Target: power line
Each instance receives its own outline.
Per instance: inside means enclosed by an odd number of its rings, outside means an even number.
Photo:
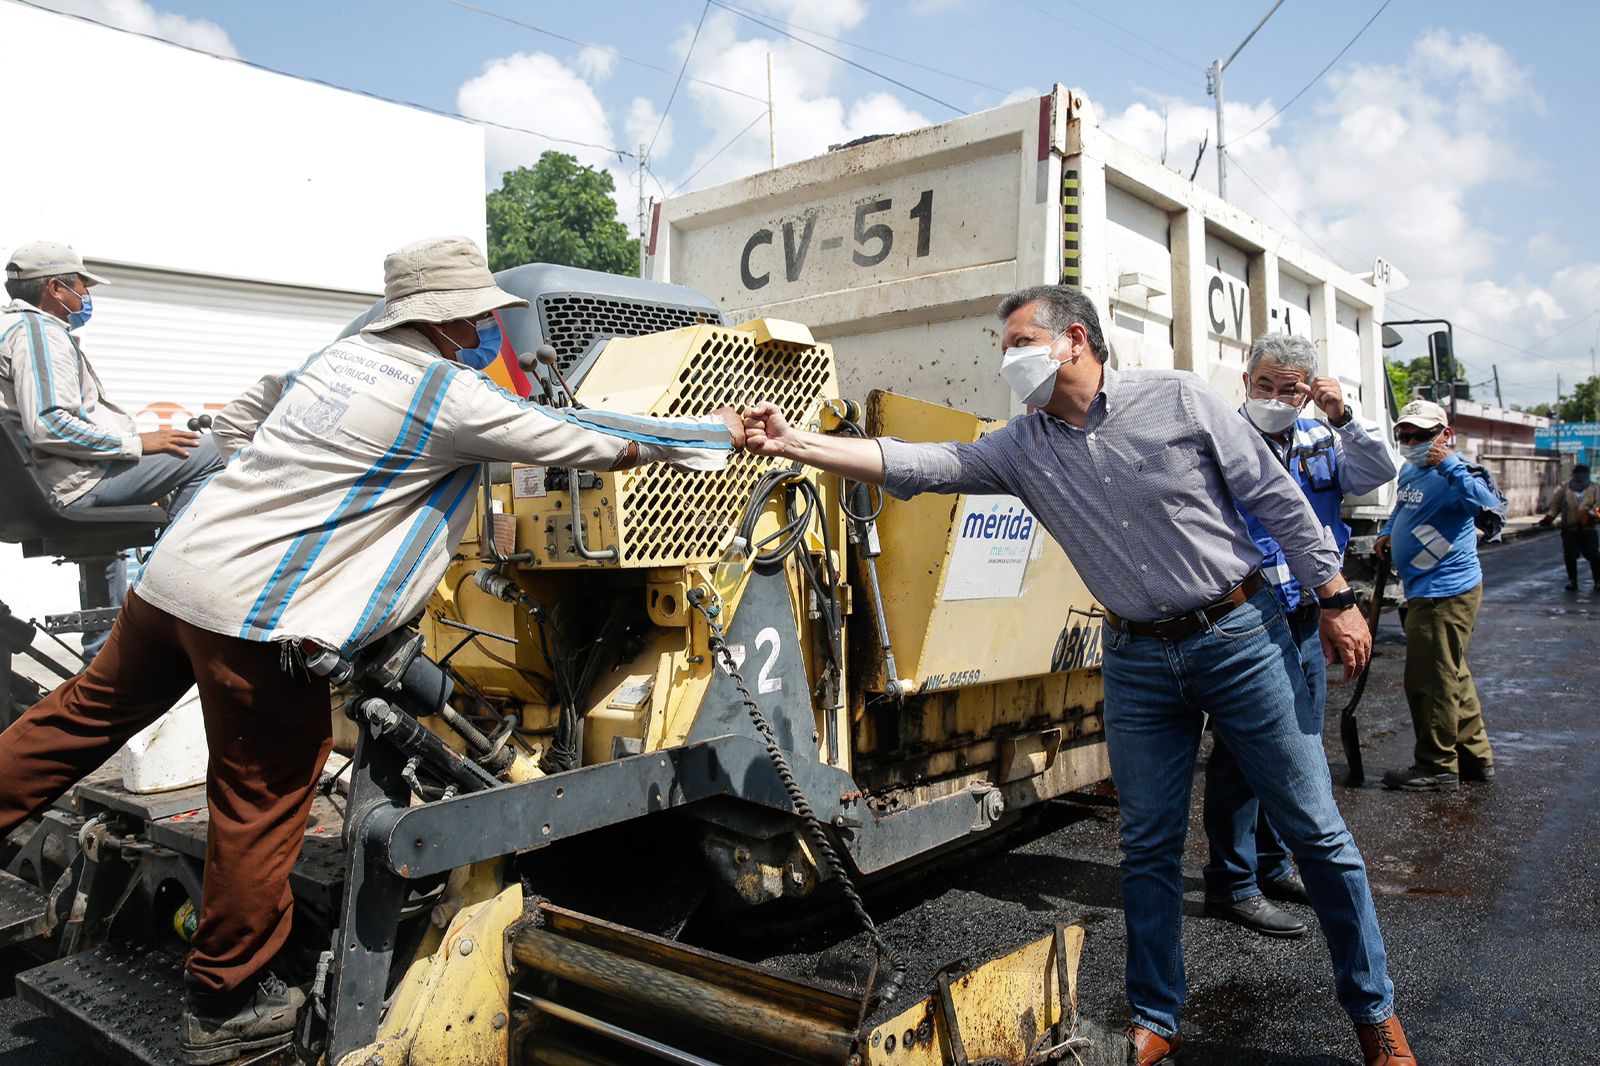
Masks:
[[[102,27],[110,30],[256,70],[277,75],[440,116],[461,120],[473,124],[532,136],[556,143],[590,148],[628,158],[634,154],[613,146],[561,137],[528,128],[511,125],[347,86],[310,76],[293,73],[239,57],[224,55],[143,32],[102,22],[80,14],[57,10],[31,0],[13,0],[21,5]]]
[[[710,0],[707,0],[703,8],[683,61],[666,104],[662,111],[656,131],[642,154],[641,163],[649,158],[656,142],[663,128],[677,91],[680,86],[711,5]]]
[[[1350,49],[1389,5],[1393,0],[1385,0],[1349,42],[1304,86],[1270,116],[1241,136],[1231,139],[1229,143],[1230,147],[1257,132],[1284,112],[1316,84]]]
[[[714,5],[735,15],[803,45],[948,109],[962,115],[969,114],[965,110],[885,74],[800,37],[763,19],[723,3],[719,0],[708,0]]]
[[[1188,59],[1178,55],[1156,42],[1142,36],[1130,29],[1102,15],[1076,0],[1066,0],[1066,2],[1097,19],[1108,24],[1135,39],[1158,50],[1188,67],[1198,67],[1202,64],[1192,62]]]
[[[954,73],[946,69],[933,66],[864,45],[811,28],[802,26],[786,18],[785,23],[790,29],[803,32],[850,47],[856,50],[910,66],[914,68],[968,84],[1007,97],[1012,90],[1001,88]],[[747,15],[752,13],[733,4],[723,3],[720,6],[736,14]]]
[[[625,55],[610,47],[593,44],[460,0],[442,0],[447,4],[583,48],[599,51],[623,62],[668,75],[675,73],[671,69]],[[765,98],[737,89],[699,78],[689,77],[689,81],[764,104]]]
[[[1178,72],[1127,48],[1114,40],[1105,37],[1063,18],[1059,15],[1028,0],[1018,0],[1022,5],[1031,9],[1035,12],[1093,38],[1177,79],[1186,86],[1192,86],[1195,79],[1192,74]]]
[[[1568,368],[1572,365],[1550,357],[1529,348],[1508,343],[1495,336],[1457,324],[1454,329],[1491,342],[1509,350],[1532,357],[1562,368]],[[1394,296],[1392,302],[1404,308],[1424,316],[1440,317],[1433,312]],[[1576,323],[1566,329],[1574,328]]]
[[[693,181],[706,167],[746,134],[759,122],[766,117],[766,111],[759,114],[745,127],[737,134],[702,163],[694,172],[677,184],[669,196],[675,195]]]
[[[1248,169],[1239,164],[1238,159],[1233,159],[1234,165],[1262,194],[1274,206],[1330,261],[1336,262],[1336,257],[1325,248],[1308,229],[1303,226],[1292,212],[1273,197]]]

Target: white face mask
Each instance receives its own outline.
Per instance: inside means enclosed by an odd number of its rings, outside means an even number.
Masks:
[[[1264,399],[1248,398],[1244,404],[1246,417],[1257,429],[1265,433],[1275,435],[1283,432],[1292,426],[1299,416],[1300,408],[1275,399]]]
[[[1061,361],[1052,358],[1051,353],[1055,343],[1066,331],[1061,331],[1046,345],[1009,348],[1005,350],[1000,371],[1014,393],[1025,404],[1040,408],[1048,403],[1053,393],[1058,369],[1062,364],[1076,362],[1076,357]]]

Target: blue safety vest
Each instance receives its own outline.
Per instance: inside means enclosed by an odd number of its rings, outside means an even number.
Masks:
[[[1320,524],[1330,531],[1340,552],[1344,551],[1351,533],[1342,516],[1343,491],[1340,485],[1336,434],[1324,421],[1313,418],[1300,418],[1295,422],[1293,436],[1284,457],[1286,469],[1305,494]],[[1274,587],[1284,611],[1292,611],[1300,605],[1302,588],[1289,569],[1281,547],[1260,521],[1250,514],[1241,512],[1251,536],[1263,554],[1262,569]],[[1269,441],[1269,446],[1276,450],[1276,442]]]

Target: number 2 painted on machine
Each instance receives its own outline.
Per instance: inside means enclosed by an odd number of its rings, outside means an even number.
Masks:
[[[770,645],[770,651],[758,674],[757,681],[757,690],[760,695],[781,691],[782,687],[782,679],[771,674],[777,663],[780,650],[780,635],[774,627],[766,627],[759,631],[755,640],[755,645],[759,649]]]

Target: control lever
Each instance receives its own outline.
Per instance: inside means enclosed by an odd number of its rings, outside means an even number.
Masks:
[[[213,424],[212,416],[208,414],[202,414],[198,416],[189,418],[187,422],[187,428],[193,432],[199,432],[205,430],[210,430]]]
[[[541,364],[537,356],[530,353],[524,352],[517,355],[518,367],[527,375],[538,382],[549,405],[553,407],[558,405],[556,394],[548,377],[536,370]],[[541,349],[549,347],[541,345]]]
[[[558,364],[558,354],[550,344],[542,344],[536,350],[535,355],[539,363],[545,366],[553,373],[560,384],[567,398],[569,406],[576,408],[582,408],[582,404],[578,402],[574,391],[566,381]]]

